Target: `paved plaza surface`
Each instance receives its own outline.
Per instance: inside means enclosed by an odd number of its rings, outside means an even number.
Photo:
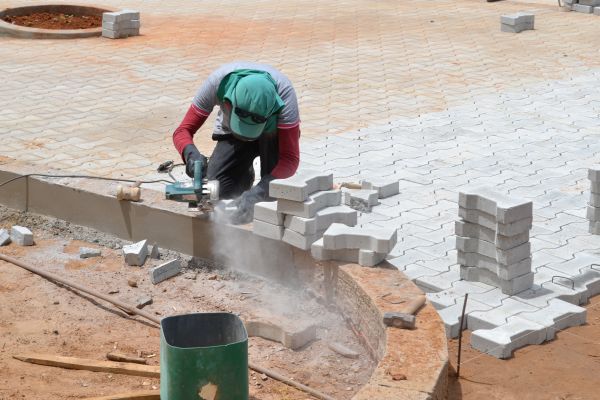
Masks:
[[[592,43],[600,34],[600,16],[561,12],[554,1],[438,1],[354,1],[332,2],[304,1],[209,1],[103,2],[108,6],[141,10],[142,36],[127,39],[27,40],[0,37],[0,155],[4,164],[14,159],[39,166],[39,173],[51,168],[77,173],[134,178],[154,178],[157,163],[178,158],[170,139],[201,81],[218,65],[238,58],[274,64],[290,77],[299,95],[302,124],[302,167],[331,171],[338,182],[374,177],[400,180],[400,195],[385,199],[369,213],[360,214],[358,223],[397,228],[399,242],[388,259],[428,292],[441,292],[438,301],[450,307],[469,291],[490,310],[501,307],[507,298],[489,285],[460,281],[455,249],[454,222],[458,217],[457,192],[466,187],[483,186],[534,203],[531,238],[537,295],[515,299],[526,305],[502,318],[546,308],[555,296],[577,304],[600,292],[600,254],[600,236],[590,235],[584,209],[590,192],[586,169],[600,160],[600,49]],[[535,30],[516,34],[500,32],[500,15],[526,10],[535,14]],[[211,120],[197,134],[200,149],[209,153],[214,143],[210,141]],[[1,5],[14,6],[31,2],[3,1]]]

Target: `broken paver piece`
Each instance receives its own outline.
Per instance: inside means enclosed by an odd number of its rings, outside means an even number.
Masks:
[[[406,329],[415,329],[415,323],[416,319],[414,315],[398,312],[386,312],[383,317],[384,324],[387,326]]]
[[[181,263],[179,259],[174,259],[153,268],[149,270],[151,281],[155,285],[176,275],[181,271]]]
[[[323,243],[324,249],[330,250],[349,249],[364,249],[373,251],[379,253],[389,253],[397,243],[397,233],[395,228],[369,228],[351,227],[341,224],[333,223],[325,232],[323,236]]]
[[[293,201],[285,199],[279,199],[277,202],[277,211],[281,213],[307,218],[313,218],[319,210],[327,207],[338,206],[341,204],[341,192],[338,190],[331,190],[327,191],[322,191],[316,192],[310,195],[307,200],[303,202]]]
[[[147,305],[149,305],[153,303],[153,301],[152,297],[148,295],[145,295],[137,299],[136,304],[136,308],[141,309],[145,307]]]
[[[297,172],[294,176],[284,179],[276,179],[270,182],[269,187],[269,196],[279,199],[285,199],[297,202],[305,202],[311,194],[320,191],[327,191],[333,189],[333,174],[325,174],[321,172],[312,170],[302,170]]]
[[[314,258],[321,261],[326,261],[333,260],[345,262],[356,263],[362,266],[368,267],[372,267],[384,261],[386,257],[387,253],[379,253],[368,250],[360,249],[349,249],[329,250],[323,249],[323,239],[321,238],[313,243],[311,246],[311,253]]]
[[[12,241],[18,245],[23,246],[30,246],[34,244],[33,239],[33,234],[28,228],[16,225],[11,227],[11,233],[10,237]]]
[[[343,205],[339,206],[327,207],[321,210],[319,210],[313,218],[306,218],[290,215],[286,215],[284,221],[284,226],[289,229],[304,235],[310,235],[315,234],[319,231],[325,231],[332,223],[341,223],[350,226],[356,225],[357,221],[357,211]]]
[[[126,264],[133,266],[143,266],[144,263],[148,255],[148,251],[147,240],[145,240],[129,245],[123,246],[123,252],[125,259]]]
[[[376,190],[378,193],[378,198],[383,199],[388,197],[393,196],[399,193],[399,180],[392,181],[376,180],[369,179],[367,180],[362,180],[361,183],[362,189],[367,189]]]
[[[79,255],[81,259],[85,259],[90,258],[97,257],[101,256],[101,250],[99,249],[90,248],[84,247],[80,247],[79,251]]]
[[[151,247],[149,257],[153,259],[159,259],[160,257],[160,250],[156,242]]]
[[[247,332],[249,337],[261,337],[265,339],[275,341],[280,343],[287,348],[294,350],[303,347],[316,339],[316,326],[312,324],[292,332],[284,330],[283,328],[270,322],[258,320],[250,320],[244,322]]]
[[[365,212],[371,212],[372,207],[379,204],[378,195],[378,191],[369,189],[344,189],[342,194],[343,198],[343,203],[348,206],[358,211]]]
[[[6,229],[0,229],[0,246],[8,245],[11,241],[10,235]]]

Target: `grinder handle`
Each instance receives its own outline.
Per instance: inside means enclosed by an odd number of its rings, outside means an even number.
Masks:
[[[194,163],[194,190],[199,192],[202,188],[202,162],[198,160],[197,159]]]

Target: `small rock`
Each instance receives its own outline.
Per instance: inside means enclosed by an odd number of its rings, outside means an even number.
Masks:
[[[58,335],[59,335],[59,334],[58,330],[53,330],[53,334]]]
[[[90,248],[84,247],[80,247],[79,251],[79,255],[81,259],[85,259],[90,258],[97,257],[101,256],[101,250],[97,249]]]
[[[147,305],[149,305],[153,303],[153,300],[151,296],[146,295],[141,297],[136,301],[136,308],[141,309]]]
[[[150,254],[150,258],[155,259],[159,259],[160,257],[160,252],[157,243],[153,243],[153,244],[151,247]]]
[[[137,288],[138,286],[138,285],[137,281],[131,278],[129,278],[127,282],[128,285],[133,288]]]
[[[386,312],[384,315],[384,324],[387,326],[399,328],[410,329],[414,329],[416,320],[414,315],[410,314],[403,313],[397,312]]]
[[[112,289],[108,291],[108,294],[115,294],[119,293],[119,290],[117,289]]]
[[[56,305],[60,304],[60,302],[58,301],[54,301],[53,304]]]
[[[395,367],[390,367],[387,372],[392,378],[394,381],[405,380],[408,378],[406,376],[399,368]]]
[[[129,245],[123,247],[123,252],[125,259],[126,264],[133,266],[143,266],[148,255],[148,251],[147,240],[145,240]]]
[[[268,378],[266,374],[261,374],[261,379],[264,381],[266,381]]]
[[[9,232],[5,229],[0,229],[0,246],[8,245],[11,241]]]
[[[211,280],[217,280],[218,278],[219,277],[215,274],[214,274],[210,276],[206,279]]]

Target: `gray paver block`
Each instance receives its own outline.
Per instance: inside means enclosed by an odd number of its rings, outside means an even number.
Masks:
[[[322,231],[312,235],[303,235],[297,232],[293,231],[289,229],[284,229],[282,240],[283,241],[295,247],[305,250],[309,250],[314,242],[320,239],[323,235]]]
[[[356,210],[363,211],[371,212],[372,207],[379,204],[378,195],[378,191],[369,189],[344,189],[342,193],[343,201],[344,204]]]
[[[592,165],[588,170],[588,178],[591,182],[592,180],[592,185],[600,185],[600,165]]]
[[[313,218],[319,210],[328,207],[339,206],[341,202],[341,192],[338,190],[331,190],[327,191],[322,191],[311,194],[306,201],[302,202],[295,201],[284,199],[277,200],[277,211],[281,213],[307,218]]]
[[[463,303],[460,299],[456,303],[446,308],[439,310],[438,313],[444,323],[447,339],[455,338],[459,335],[460,327],[460,321],[462,313]],[[491,306],[485,304],[469,298],[467,302],[465,313],[465,319],[463,327],[464,329],[468,329],[468,314],[474,311],[486,311],[492,308]]]
[[[495,259],[499,264],[506,265],[514,264],[531,257],[531,244],[527,242],[507,250],[499,249],[492,243],[472,238],[468,238],[457,236],[456,239],[456,249],[461,252],[466,253],[477,253]]]
[[[593,13],[595,14],[593,15],[599,15],[600,17],[600,7],[594,7]]]
[[[506,224],[500,223],[496,223],[495,217],[490,214],[485,213],[478,210],[469,210],[459,206],[459,216],[468,222],[481,225],[489,229],[495,230],[497,234],[505,236],[512,236],[520,234],[532,228],[532,218],[527,218]]]
[[[572,6],[572,10],[578,12],[590,14],[594,12],[594,7],[586,5],[580,4],[573,4]]]
[[[144,263],[148,255],[148,240],[144,240],[130,245],[123,246],[123,252],[125,259],[126,264],[133,266],[143,266]]]
[[[399,193],[399,181],[391,181],[371,179],[361,181],[361,185],[363,189],[369,189],[378,191],[378,198],[382,199],[393,196]]]
[[[270,201],[268,202],[260,202],[255,204],[254,209],[254,220],[258,220],[264,222],[275,225],[283,225],[285,215],[277,211],[277,203],[274,201]]]
[[[600,235],[600,222],[589,221],[589,233],[596,235]]]
[[[325,174],[319,171],[305,169],[299,171],[293,176],[286,179],[277,179],[270,182],[269,187],[269,196],[279,199],[285,199],[298,202],[302,202],[308,199],[310,194],[320,191],[327,191],[333,189],[333,174]]]
[[[176,275],[181,272],[181,262],[177,259],[173,259],[153,268],[149,270],[151,281],[155,285]]]
[[[507,250],[518,246],[528,242],[530,234],[528,230],[520,234],[509,236],[497,235],[494,230],[484,227],[480,225],[464,221],[455,221],[455,232],[457,236],[460,236],[477,239],[495,244],[495,247],[502,250]]]
[[[113,12],[106,12],[102,14],[102,22],[119,22],[133,20],[140,20],[140,12],[135,10],[124,9],[119,11]]]
[[[122,21],[115,22],[103,21],[102,24],[102,28],[105,29],[115,31],[120,31],[124,29],[140,29],[140,20],[124,20]]]
[[[480,268],[485,269],[497,275],[499,279],[506,280],[510,280],[528,273],[531,272],[532,259],[528,258],[512,264],[499,264],[495,259],[476,253],[465,253],[461,251],[457,251],[457,263],[463,266],[468,267]],[[469,279],[467,280],[471,281],[474,279]]]
[[[501,359],[510,358],[516,349],[532,344],[542,344],[546,339],[546,328],[543,326],[523,318],[517,316],[509,318],[507,324],[491,329],[483,329],[474,331],[471,336],[471,346],[480,351]]]
[[[523,23],[515,25],[501,24],[501,32],[518,33],[528,30],[533,30],[534,28],[534,24],[532,23]]]
[[[416,320],[415,315],[398,312],[386,312],[383,317],[383,321],[386,326],[407,329],[414,329]]]
[[[505,15],[501,16],[501,23],[508,25],[517,25],[527,23],[533,24],[535,19],[535,15],[531,13],[520,12],[515,14]]]
[[[587,313],[586,309],[559,299],[551,299],[546,307],[536,311],[530,312],[525,312],[518,315],[521,317],[546,327],[546,340],[551,340],[555,338],[556,332],[569,327],[585,324]]]
[[[596,194],[592,192],[591,191],[590,196],[589,205],[595,207],[600,207],[600,194]]]
[[[368,250],[360,249],[349,249],[329,250],[323,249],[323,237],[311,244],[311,253],[314,258],[321,261],[334,260],[355,263],[367,267],[372,267],[384,261],[386,257],[386,253],[379,253]]]
[[[21,226],[15,225],[11,227],[11,233],[10,237],[11,241],[21,246],[30,246],[34,244],[32,232],[28,228]]]
[[[311,324],[305,324],[303,327],[301,322],[295,331],[288,331],[280,326],[270,322],[259,320],[250,320],[248,321],[243,321],[249,337],[261,337],[265,339],[280,342],[283,346],[294,350],[303,347],[317,338],[317,333],[316,326]]]
[[[79,250],[79,255],[81,259],[85,259],[90,258],[97,257],[101,256],[101,250],[99,249],[84,247],[80,247]]]
[[[347,206],[336,206],[332,207],[327,207],[321,210],[319,210],[313,218],[305,218],[289,215],[285,216],[284,225],[286,228],[297,232],[306,235],[314,234],[318,231],[325,231],[332,223],[341,223],[350,226],[355,226],[357,222],[357,211]]]
[[[600,6],[600,0],[579,0],[578,3],[583,5],[594,6]]]
[[[523,275],[517,276],[509,280],[503,279],[496,273],[484,268],[474,267],[462,266],[460,268],[460,278],[469,281],[481,282],[489,285],[498,287],[506,294],[513,295],[522,292],[532,287],[534,279],[534,273],[530,272]]]
[[[152,243],[154,244],[150,246],[150,252],[149,257],[153,259],[159,259],[160,257],[160,251],[159,247],[157,243]]]
[[[600,207],[595,207],[587,205],[587,211],[586,216],[589,221],[591,221],[595,222],[600,221]]]
[[[481,329],[491,329],[505,324],[509,318],[524,312],[533,312],[539,310],[539,308],[513,299],[509,297],[503,300],[501,306],[493,308],[487,311],[474,311],[468,314],[468,328],[473,331]]]
[[[282,240],[284,232],[284,226],[280,225],[276,225],[258,220],[253,220],[253,233],[260,236],[275,240]]]
[[[0,229],[0,246],[8,245],[11,241],[9,232],[5,229]]]
[[[356,248],[369,250],[380,253],[389,253],[397,243],[397,233],[395,228],[381,228],[377,229],[371,228],[350,227],[342,224],[333,223],[324,233],[323,238],[324,248],[332,250],[343,249]]]
[[[506,224],[528,218],[532,218],[533,204],[531,201],[524,201],[510,197],[494,191],[486,187],[479,187],[459,192],[459,206],[471,210],[478,210],[484,213],[496,216],[496,223]]]

